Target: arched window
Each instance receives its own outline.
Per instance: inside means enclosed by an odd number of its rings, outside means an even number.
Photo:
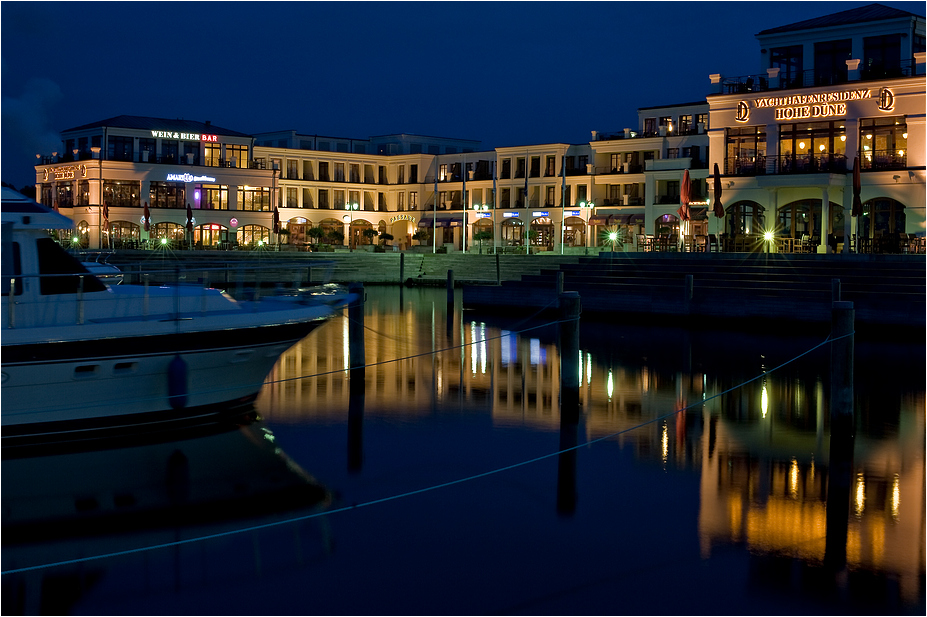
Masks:
[[[125,221],[115,221],[111,223],[110,236],[113,248],[136,248],[138,240],[140,239],[140,225]]]
[[[656,235],[664,236],[675,235],[679,235],[679,220],[677,216],[669,214],[665,214],[657,218],[655,222]]]
[[[563,243],[568,246],[585,246],[586,224],[581,217],[567,217],[564,221],[564,232]]]
[[[859,237],[871,238],[884,234],[904,233],[906,229],[905,205],[891,198],[876,198],[863,203],[862,214],[859,218]]]
[[[765,224],[765,208],[761,205],[755,202],[749,201],[742,201],[731,205],[726,210],[726,231],[732,235],[744,235],[759,234],[763,233]]]
[[[523,222],[517,219],[508,219],[502,222],[502,238],[503,244],[513,246],[520,246],[523,244],[524,224]]]
[[[237,234],[239,243],[244,246],[257,246],[262,241],[266,244],[270,239],[270,228],[257,225],[244,225],[238,230]],[[204,240],[204,245],[207,243]]]
[[[72,246],[77,245],[81,248],[89,248],[89,236],[90,226],[88,222],[82,219],[76,226],[72,238]]]
[[[158,243],[157,245],[169,243],[179,246],[185,241],[185,228],[180,224],[169,222],[161,222],[155,224],[151,227],[150,238]],[[161,240],[167,241],[162,244]]]
[[[820,199],[806,199],[790,203],[779,208],[777,215],[777,224],[776,235],[780,237],[787,237],[799,239],[806,235],[810,237],[819,237],[822,226],[821,222],[822,208]],[[844,211],[843,206],[830,202],[829,207],[830,233],[839,237],[843,237]]]

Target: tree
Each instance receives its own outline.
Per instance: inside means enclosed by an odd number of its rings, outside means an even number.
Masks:
[[[381,242],[385,245],[388,242],[393,240],[394,236],[388,233],[385,232],[380,234],[380,238]]]
[[[473,240],[479,241],[479,253],[482,254],[482,246],[483,240],[489,240],[493,238],[493,232],[488,230],[477,231],[473,236]]]
[[[373,228],[367,227],[362,230],[362,236],[364,237],[368,244],[372,244],[372,239],[380,234],[379,232]]]
[[[320,227],[311,227],[306,233],[310,238],[315,240],[317,245],[326,235],[325,230]]]
[[[325,236],[329,240],[331,244],[335,244],[339,245],[343,244],[345,236],[343,232],[337,229],[333,229],[328,232]]]
[[[412,236],[413,240],[418,241],[420,245],[425,241],[429,239],[430,233],[425,230],[417,230]]]

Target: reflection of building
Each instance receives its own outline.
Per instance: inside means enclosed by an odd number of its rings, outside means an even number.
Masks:
[[[775,228],[779,251],[850,250],[899,252],[920,244],[907,235],[925,231],[924,19],[893,8],[871,5],[759,32],[761,74],[742,77],[712,76],[707,101],[638,109],[638,127],[613,133],[593,131],[589,142],[578,144],[550,143],[479,151],[479,141],[402,134],[348,139],[281,131],[250,136],[198,122],[122,116],[62,132],[64,155],[41,158],[36,168],[41,201],[73,216],[85,242],[98,247],[102,203],[107,202],[114,243],[148,238],[138,227],[144,202],[151,206],[155,237],[182,237],[187,202],[197,213],[193,240],[209,247],[225,240],[246,244],[280,240],[273,232],[273,207],[278,207],[284,241],[299,249],[313,243],[356,246],[375,243],[376,234],[389,234],[400,249],[413,246],[415,232],[426,232],[425,245],[471,251],[480,241],[499,250],[580,251],[609,244],[602,233],[615,230],[628,250],[655,246],[636,242],[644,234],[689,239],[688,248],[706,248],[710,235],[727,234],[720,244],[727,251],[753,250],[758,234]],[[714,195],[712,168],[719,164],[725,218],[708,216]],[[862,214],[852,218],[852,164],[860,159]],[[685,170],[692,181],[689,220],[679,208]]]
[[[790,248],[798,241],[803,251],[849,250],[859,237],[859,250],[896,251],[910,242],[905,234],[925,231],[925,182],[924,97],[925,37],[924,18],[899,10],[875,4],[760,32],[757,37],[761,47],[761,74],[734,78],[712,74],[714,93],[709,95],[711,162],[719,165],[722,176],[722,199],[727,212],[722,229],[731,236],[756,234],[775,229],[777,236],[789,239],[779,245]],[[857,159],[861,168],[861,216],[853,217],[853,165]]]

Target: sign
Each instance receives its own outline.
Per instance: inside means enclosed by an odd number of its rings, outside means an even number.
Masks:
[[[166,176],[166,181],[191,182],[214,182],[217,180],[213,177],[205,176],[194,176],[188,173],[179,174],[175,173],[171,173]]]
[[[504,212],[503,214],[503,218],[518,218],[519,214],[518,212]]]
[[[82,164],[75,166],[67,166],[57,167],[49,169],[47,168],[43,170],[43,180],[48,181],[49,179],[60,180],[73,180],[79,176],[82,177],[86,177],[86,166]]]
[[[478,212],[475,216],[479,219],[491,218],[492,214],[488,212]]]
[[[582,211],[578,210],[567,210],[566,209],[565,214],[572,216],[580,216]]]
[[[532,216],[536,218],[541,217],[549,217],[549,211],[532,211]]]
[[[411,215],[407,215],[403,214],[404,215],[396,215],[390,218],[388,222],[393,223],[400,221],[406,221],[415,222],[415,217]]]
[[[229,222],[230,226],[230,227],[235,228],[238,226],[239,222],[237,218],[231,218]]]
[[[205,142],[218,143],[218,135],[210,134],[193,133],[169,131],[164,131],[152,130],[151,133],[152,137],[166,139],[175,139],[189,141],[201,141]]]
[[[872,89],[859,89],[786,96],[779,96],[758,98],[752,101],[752,109],[773,109],[775,121],[788,121],[845,116],[847,112],[847,102],[873,99]],[[882,88],[878,93],[880,110],[890,112],[893,108],[894,95],[890,89]],[[747,101],[739,101],[735,118],[739,122],[749,121],[751,106]]]

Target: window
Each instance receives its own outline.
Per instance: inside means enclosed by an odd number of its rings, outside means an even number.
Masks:
[[[815,58],[814,62],[815,74],[815,85],[828,85],[846,83],[848,79],[848,71],[846,60],[851,59],[852,49],[852,43],[851,39],[814,43]]]
[[[108,160],[128,161],[132,161],[133,157],[134,137],[114,136],[108,136],[107,155]]]
[[[349,181],[353,183],[359,183],[360,181],[359,164],[350,164],[349,169]]]
[[[76,259],[65,251],[57,242],[50,238],[38,238],[36,243],[39,271],[40,275],[56,274],[69,275],[88,274],[86,268]],[[44,295],[76,293],[82,279],[84,292],[106,291],[106,286],[93,276],[86,276],[82,278],[77,276],[42,276],[39,281],[40,293]],[[19,264],[15,264],[17,271]],[[20,286],[17,280],[17,288]]]
[[[611,173],[616,173],[623,168],[622,167],[621,154],[615,153],[610,155],[610,169]]]
[[[644,118],[644,135],[654,135],[657,131],[656,118]]]
[[[312,161],[307,160],[303,162],[303,180],[313,180],[314,178],[313,170]]]
[[[181,163],[185,163],[189,161],[189,164],[199,165],[199,160],[200,144],[196,142],[184,142],[184,157]]]
[[[667,159],[675,159],[679,157],[679,148],[667,148]]]
[[[422,144],[415,143],[411,143],[413,144],[410,144],[410,154],[421,154],[422,152]]]
[[[672,125],[672,117],[670,116],[663,116],[665,117],[660,117],[658,121],[658,126],[661,127],[668,127]]]
[[[530,157],[530,177],[540,177],[540,157]]]
[[[361,204],[360,193],[361,192],[353,190],[348,192],[348,200],[347,204],[355,209],[359,209]]]
[[[330,180],[329,175],[329,162],[319,162],[319,180],[326,182]]]
[[[286,162],[287,166],[286,177],[288,179],[299,180],[298,171],[298,160],[287,160]]]
[[[228,167],[247,168],[248,166],[248,146],[242,145],[227,144],[225,147],[225,155],[227,163],[226,163]]]
[[[708,124],[709,114],[707,113],[696,114],[696,124],[703,124],[706,129],[708,128]]]
[[[201,185],[201,194],[200,209],[229,210],[228,197],[228,185]]]
[[[678,132],[681,134],[688,134],[694,131],[696,127],[693,123],[693,116],[688,114],[684,115],[679,115],[679,121]]]
[[[214,143],[207,143],[205,146],[205,166],[217,167],[221,158],[221,145]]]
[[[398,211],[402,211],[405,209],[404,200],[405,193],[400,191],[397,195],[397,209]]]
[[[779,75],[780,83],[789,88],[800,87],[802,83],[803,59],[803,45],[794,45],[791,46],[770,49],[770,62],[771,68],[780,68]]]
[[[308,188],[303,188],[302,192],[303,196],[302,208],[313,208],[312,189]]]
[[[417,196],[417,191],[412,191],[409,195],[409,210],[417,210],[417,203],[418,205]]]
[[[525,178],[526,170],[526,159],[522,157],[516,159],[516,165],[515,178]]]
[[[511,193],[511,189],[507,188],[501,188],[501,197],[500,206],[503,208],[511,208],[510,204],[511,202],[510,197]]]
[[[22,273],[21,263],[20,246],[18,242],[9,242],[3,244],[3,248],[2,259],[0,259],[0,266],[2,266],[2,293],[7,296],[10,291],[13,277],[20,277]],[[15,278],[15,295],[21,295],[23,290],[22,283],[22,278]]]
[[[156,146],[157,140],[149,138],[139,138],[139,153],[141,162],[155,162],[156,158]]]
[[[329,193],[328,189],[319,189],[318,194],[318,205],[319,209],[330,209],[329,197]]]
[[[166,182],[150,181],[149,196],[150,206],[156,208],[163,208],[180,209],[185,208],[185,186],[183,182]]]
[[[448,173],[448,164],[441,164],[439,167],[439,178],[438,176],[439,181],[445,181],[449,180]]]
[[[502,179],[511,179],[511,159],[503,159],[500,173],[499,178]]]
[[[333,204],[335,209],[345,209],[345,192],[342,190],[333,190],[334,200]]]
[[[861,76],[865,79],[871,79],[901,76],[901,33],[881,36],[865,37],[863,41],[864,51],[864,60],[861,67]]]
[[[846,171],[846,144],[845,121],[839,121],[790,124],[780,125],[779,148],[780,153],[779,173],[793,173],[831,171],[840,173]]]
[[[765,126],[757,126],[753,127],[735,127],[727,129],[726,144],[725,173],[735,175],[754,175],[758,173],[765,173],[766,161],[766,137]]]
[[[547,156],[545,162],[545,177],[552,177],[556,175],[555,166],[555,156]]]
[[[344,163],[334,163],[334,175],[333,180],[337,182],[345,182],[345,167]]]
[[[555,186],[547,186],[546,188],[545,207],[553,207],[555,203]]]
[[[103,201],[110,206],[125,207],[140,207],[140,181],[122,181],[104,180],[103,193]]]
[[[285,205],[289,208],[299,208],[298,199],[298,187],[286,187],[286,201]]]
[[[418,183],[417,177],[418,173],[418,166],[419,165],[415,164],[410,166],[410,170],[409,183]]]
[[[398,170],[397,183],[400,184],[404,184],[405,182],[405,165],[400,165],[398,166]]]
[[[178,141],[174,140],[162,140],[161,147],[161,161],[164,163],[179,163],[179,158]]]
[[[581,173],[585,173],[589,158],[588,155],[581,155],[577,157],[578,161],[578,168]]]
[[[85,180],[81,180],[78,184],[78,205],[83,205],[85,206],[90,204],[90,185],[89,181]]]
[[[577,198],[581,205],[586,202],[587,192],[587,187],[585,184],[577,185]]]
[[[66,183],[58,183],[56,186],[55,200],[59,207],[64,207],[68,208],[73,207],[72,183],[68,182]]]
[[[861,169],[866,170],[893,169],[900,169],[906,167],[907,143],[907,129],[905,117],[893,117],[865,118],[860,120],[860,135],[859,139],[860,149]]]

